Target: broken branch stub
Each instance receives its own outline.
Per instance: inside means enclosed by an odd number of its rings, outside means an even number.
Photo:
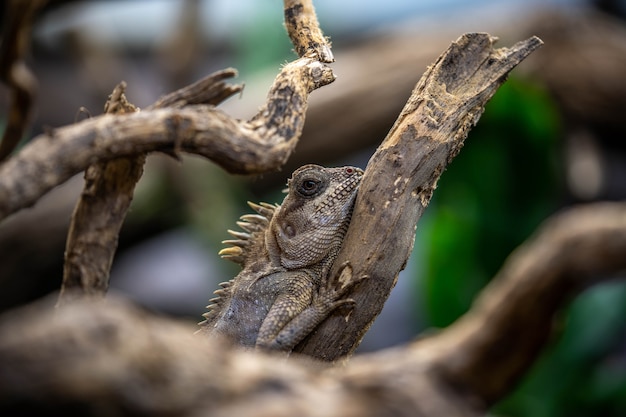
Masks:
[[[60,306],[76,298],[86,296],[99,300],[105,296],[109,286],[109,274],[118,241],[118,235],[133,197],[135,186],[142,174],[146,155],[141,154],[92,164],[84,172],[85,185],[73,213],[67,239],[62,285],[57,306]],[[116,86],[105,105],[105,113],[118,115],[137,112],[138,108],[127,101],[125,95],[126,83],[122,82]]]

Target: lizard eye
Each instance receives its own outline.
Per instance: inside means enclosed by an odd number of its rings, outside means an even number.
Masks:
[[[304,196],[311,196],[315,194],[319,191],[321,182],[313,179],[305,179],[300,182],[297,191]]]

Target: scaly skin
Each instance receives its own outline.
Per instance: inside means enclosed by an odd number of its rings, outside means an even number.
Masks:
[[[353,302],[345,298],[346,288],[335,291],[327,276],[340,248],[350,221],[353,206],[363,171],[354,167],[326,168],[316,165],[306,165],[295,171],[288,183],[288,194],[280,206],[249,204],[260,214],[242,216],[242,222],[237,222],[247,233],[229,231],[237,240],[224,241],[234,246],[222,250],[219,254],[242,265],[243,269],[233,280],[220,284],[223,288],[216,291],[201,326],[201,333],[220,334],[243,346],[286,351],[290,351],[336,308]]]

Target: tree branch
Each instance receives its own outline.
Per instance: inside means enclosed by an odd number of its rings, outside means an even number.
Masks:
[[[369,276],[355,290],[351,297],[357,302],[348,320],[339,312],[330,317],[295,349],[299,352],[326,360],[333,360],[352,353],[382,308],[412,250],[417,222],[428,204],[441,174],[460,150],[469,130],[478,120],[485,105],[515,66],[543,43],[534,37],[508,48],[493,49],[494,38],[487,34],[474,33],[464,35],[451,45],[423,75],[393,127],[368,164],[358,195],[352,220],[340,254],[331,273],[337,273],[338,267],[347,261],[352,265],[354,277]]]
[[[285,24],[289,36],[295,48],[296,53],[301,57],[307,57],[314,58],[322,62],[329,63],[334,62],[334,58],[331,49],[329,40],[323,35],[318,22],[312,1],[308,0],[284,0],[284,8]]]
[[[145,110],[149,110],[169,107],[180,108],[190,105],[196,105],[207,104],[216,106],[235,94],[243,91],[243,85],[232,85],[225,82],[230,79],[237,76],[237,71],[232,68],[227,68],[213,73],[190,85],[177,90],[162,97]]]
[[[88,296],[98,298],[104,297],[108,289],[110,269],[117,246],[118,235],[133,197],[135,186],[142,174],[146,155],[140,154],[96,163],[89,166],[85,172],[85,188],[72,216],[72,220],[69,230],[65,254],[63,281],[57,306],[61,306],[78,297]],[[226,84],[224,80],[236,75],[236,71],[231,68],[215,73],[191,85],[164,96],[149,108],[156,109],[168,106],[181,107],[190,104],[208,104],[215,105],[241,90],[241,86]],[[105,106],[105,113],[118,115],[136,113],[139,109],[127,101],[124,94],[126,85],[123,81],[114,90]]]
[[[126,115],[103,115],[57,129],[53,132],[36,137],[16,155],[0,167],[0,219],[22,208],[32,205],[45,193],[95,162],[155,151],[173,152],[182,151],[205,156],[232,173],[257,173],[279,168],[294,149],[303,127],[309,92],[335,80],[332,70],[325,65],[307,58],[301,58],[283,67],[270,91],[267,102],[256,116],[247,122],[236,120],[212,106],[192,105],[181,108],[154,109]]]
[[[532,344],[545,342],[544,332],[549,326],[551,316],[565,301],[599,276],[598,281],[626,267],[626,203],[594,205],[564,213],[541,228],[538,235],[515,253],[469,313],[456,324],[437,335],[414,342],[409,345],[355,358],[344,366],[328,367],[295,355],[288,360],[265,353],[240,350],[222,344],[220,340],[192,336],[192,328],[138,309],[113,297],[96,307],[88,300],[80,300],[50,314],[53,306],[44,302],[0,317],[0,414],[7,415],[60,414],[79,409],[84,416],[103,414],[138,416],[170,415],[187,416],[207,415],[218,416],[363,416],[483,416],[490,404],[511,389],[511,369],[516,373],[528,366],[517,352],[537,350]]]
[[[68,235],[65,253],[63,280],[57,306],[65,304],[78,296],[85,296],[103,298],[108,290],[110,269],[116,249],[120,230],[133,197],[135,186],[142,174],[146,155],[136,155],[93,164],[86,169],[84,189],[73,213]],[[124,94],[126,85],[123,81],[115,88],[105,106],[105,113],[118,115],[137,112],[139,109],[127,101]]]
[[[94,163],[156,151],[172,153],[183,151],[205,156],[232,173],[249,174],[280,169],[295,147],[303,129],[309,94],[314,90],[334,81],[335,77],[330,67],[310,57],[301,57],[283,67],[274,82],[265,104],[250,121],[238,121],[203,102],[203,96],[214,92],[204,90],[208,84],[202,81],[163,98],[145,111],[121,116],[103,115],[38,136],[17,155],[0,167],[0,220],[19,209],[32,205],[45,193]],[[285,12],[290,20],[287,24],[292,42],[300,54],[309,53],[300,46],[308,45],[319,49],[320,57],[327,60],[330,50],[318,26],[311,0],[297,2],[285,1]],[[241,87],[228,87],[216,84],[224,99]],[[212,76],[220,81],[234,75],[234,71],[227,70]]]

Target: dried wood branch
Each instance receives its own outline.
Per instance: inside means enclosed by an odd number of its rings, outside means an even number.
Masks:
[[[133,196],[135,186],[141,177],[146,155],[136,155],[93,164],[86,169],[84,189],[73,213],[66,245],[63,277],[58,306],[65,304],[77,296],[85,296],[103,298],[108,290],[110,269],[117,246],[118,236]],[[115,87],[105,106],[105,113],[117,115],[138,112],[138,108],[127,101],[124,92],[127,85],[123,82]]]
[[[32,22],[37,12],[46,4],[48,0],[9,0],[6,5],[4,26],[0,48],[0,79],[10,87],[11,102],[7,120],[7,124],[0,145],[0,162],[7,158],[22,138],[28,126],[32,111],[32,105],[37,89],[37,80],[25,63],[24,59],[29,47]]]
[[[156,151],[172,153],[183,151],[207,157],[230,172],[244,174],[259,173],[280,168],[292,152],[302,132],[309,93],[334,81],[335,77],[330,67],[310,57],[301,57],[283,67],[270,90],[266,103],[250,121],[239,121],[204,103],[198,104],[207,83],[199,82],[163,99],[146,111],[119,116],[103,115],[38,136],[17,155],[0,167],[0,219],[22,208],[32,205],[45,193],[94,163]],[[319,42],[321,34],[311,1],[302,1],[298,4],[286,1],[285,8],[291,20],[288,24],[290,37],[298,53],[309,53],[297,45],[316,45],[325,59],[330,52],[328,44]],[[222,89],[225,96],[239,88]],[[234,72],[225,71],[220,73],[225,79]],[[175,94],[185,95],[186,99],[182,101]],[[184,101],[190,105],[182,107]],[[167,105],[172,107],[158,108]]]
[[[537,349],[536,342],[543,344],[554,312],[588,284],[626,268],[626,203],[612,203],[584,207],[561,214],[540,229],[538,235],[513,254],[496,280],[492,283],[469,313],[456,324],[439,334],[403,347],[357,357],[343,367],[329,367],[295,355],[288,360],[266,354],[228,348],[217,340],[193,336],[191,328],[137,309],[126,302],[113,298],[95,308],[89,301],[79,301],[51,314],[52,306],[43,302],[0,318],[0,414],[8,415],[60,414],[79,409],[84,416],[104,414],[135,416],[173,415],[184,416],[293,416],[483,416],[489,405],[512,387],[511,370],[515,373],[528,365],[518,353],[524,350],[533,357]]]
[[[135,186],[142,174],[146,155],[140,154],[96,163],[89,166],[85,172],[85,187],[73,213],[66,246],[63,280],[57,306],[63,305],[77,297],[88,296],[94,298],[103,298],[108,290],[110,269],[117,246],[118,235],[133,197]],[[191,104],[205,104],[216,105],[241,90],[241,86],[227,84],[223,81],[237,74],[234,69],[226,69],[210,75],[191,85],[164,96],[149,108],[156,109],[170,106],[179,108]],[[124,94],[126,85],[123,81],[114,90],[105,106],[105,114],[128,114],[140,111],[137,107],[128,102]]]
[[[227,68],[213,73],[190,85],[177,90],[162,97],[155,103],[147,108],[147,110],[171,107],[179,108],[190,105],[203,104],[207,104],[216,106],[235,94],[240,93],[243,89],[243,85],[234,85],[224,82],[237,76],[237,71],[232,68]]]
[[[284,8],[285,24],[288,34],[294,45],[296,53],[301,57],[310,57],[326,63],[332,63],[334,59],[331,49],[329,39],[324,36],[320,28],[312,2],[307,0],[302,1],[296,0],[284,0]]]
[[[514,67],[543,43],[535,36],[510,48],[493,49],[494,38],[487,34],[465,34],[454,42],[426,72],[416,87],[395,124],[377,151],[370,160],[360,187],[351,224],[332,273],[337,273],[337,266],[350,261],[355,277],[368,276],[356,289],[351,296],[357,303],[347,322],[341,314],[331,316],[297,347],[295,351],[326,360],[333,360],[353,352],[376,317],[380,312],[412,250],[417,222],[428,204],[440,175],[460,150],[469,131],[478,120],[486,104]]]
[[[22,208],[32,205],[45,193],[95,162],[155,151],[172,152],[182,151],[205,156],[232,173],[257,173],[279,168],[293,151],[301,132],[306,111],[308,94],[313,90],[334,81],[331,68],[309,58],[302,58],[284,66],[274,82],[266,104],[250,121],[238,121],[209,105],[192,105],[181,108],[154,109],[126,115],[101,115],[36,137],[16,155],[0,167],[0,219]]]

